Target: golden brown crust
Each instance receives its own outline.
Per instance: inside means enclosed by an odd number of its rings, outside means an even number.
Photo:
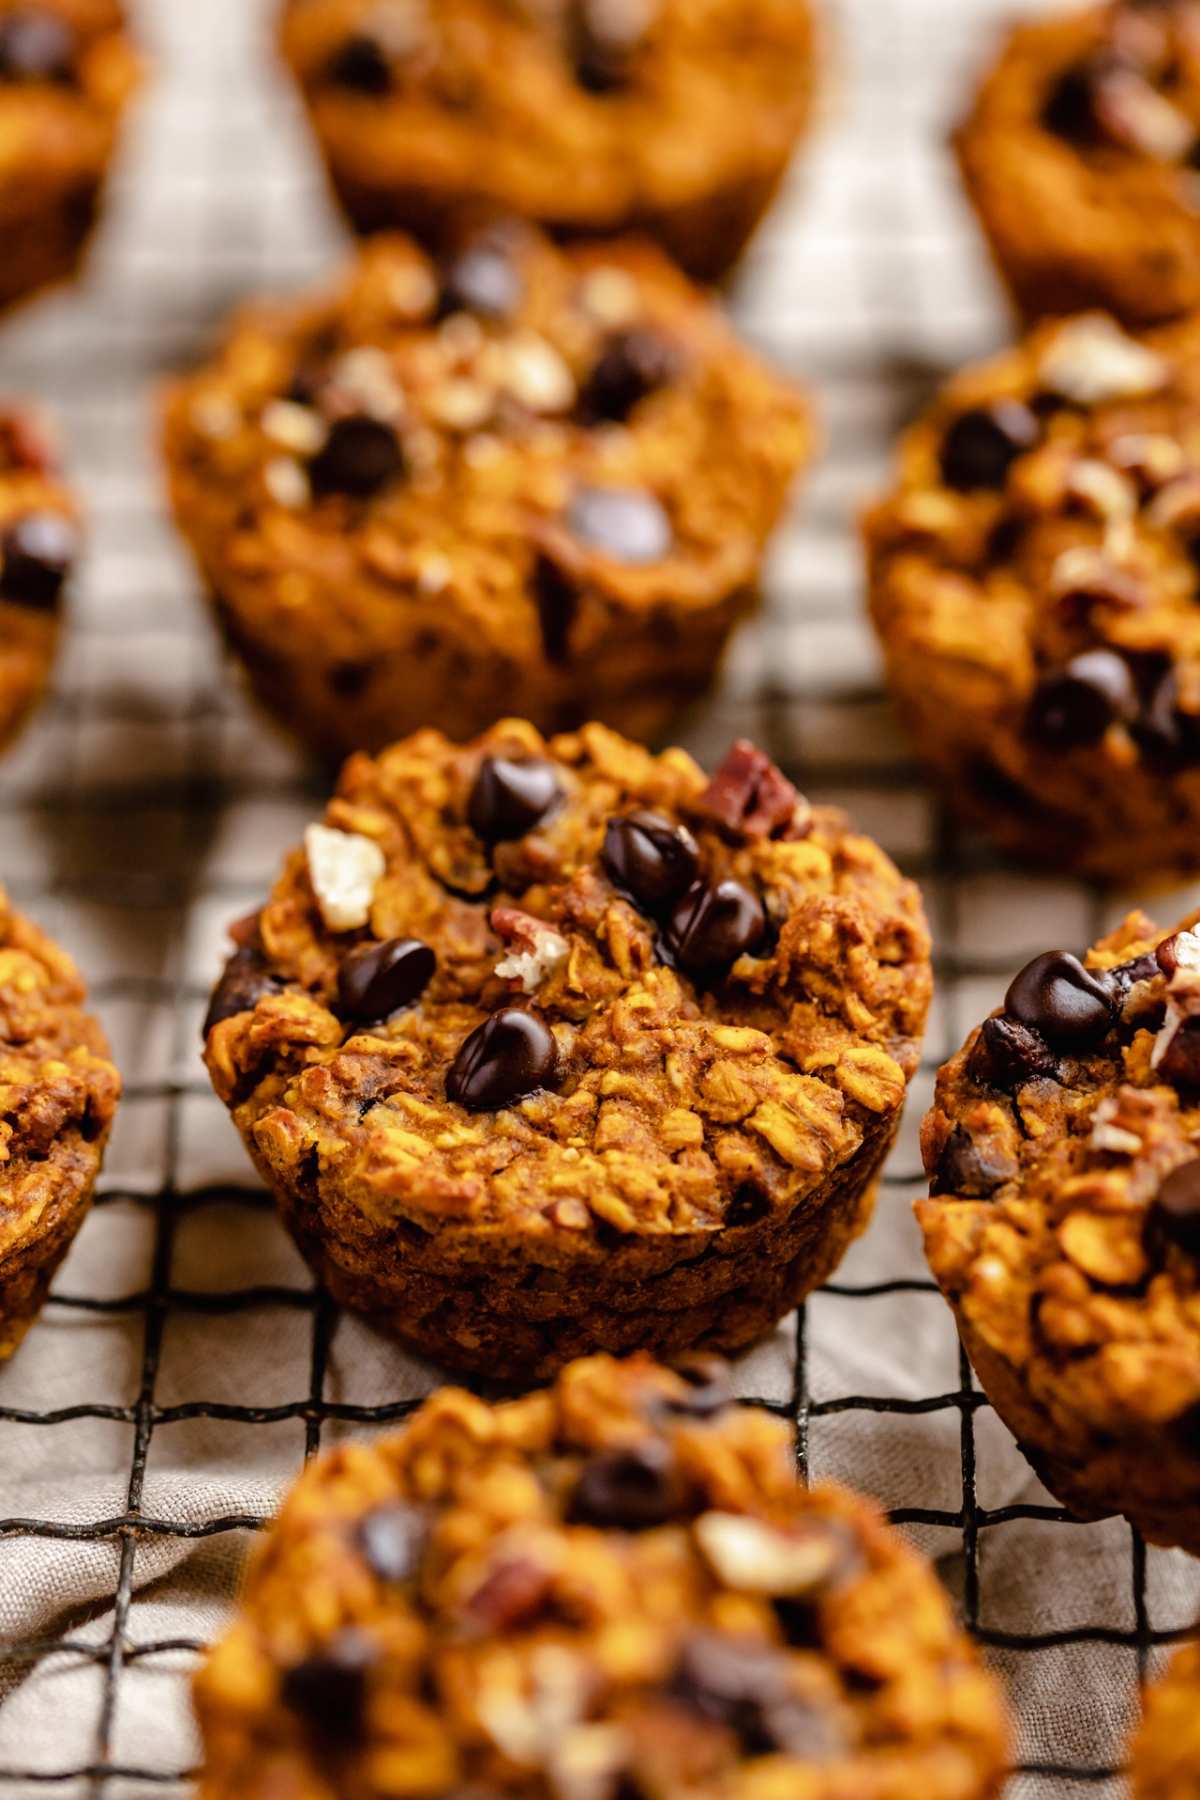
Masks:
[[[435,238],[455,212],[478,205],[495,207],[571,235],[638,231],[655,238],[699,279],[713,280],[731,268],[773,196],[812,110],[818,56],[809,0],[637,0],[614,7],[605,0],[569,0],[558,8],[530,0],[441,0],[437,8],[414,6],[406,45],[396,39],[372,92],[332,75],[351,42],[379,43],[387,33],[371,33],[371,0],[289,0],[279,27],[283,54],[299,81],[337,194],[358,230],[401,228]],[[602,92],[588,86],[589,43],[603,47],[603,33],[588,39],[586,16],[603,25],[605,9],[647,26]]]
[[[9,79],[0,72],[0,308],[74,274],[91,235],[124,114],[141,77],[141,60],[130,39],[123,7],[114,0],[39,0],[37,13],[64,21],[74,36],[75,50],[70,76],[63,79]],[[6,0],[0,7],[0,27],[9,15],[32,10],[20,0]]]
[[[119,1098],[120,1082],[99,1023],[82,1009],[87,992],[71,960],[38,929],[13,910],[0,889],[0,1360],[12,1354],[39,1312],[54,1273],[85,1217]]]
[[[463,309],[451,278],[406,239],[377,239],[334,295],[245,314],[215,364],[173,391],[166,410],[166,452],[175,511],[261,699],[313,745],[332,755],[384,745],[432,721],[466,738],[509,711],[559,730],[598,716],[639,736],[654,736],[708,684],[732,627],[754,601],[763,547],[811,441],[804,402],[740,346],[713,308],[649,246],[632,244],[562,253],[524,229],[494,227],[465,241],[512,290],[508,316],[489,320]],[[371,495],[317,492],[338,414],[359,407],[388,422],[403,465]],[[652,541],[621,553],[586,542],[570,521],[580,495],[613,488],[639,496]],[[607,397],[616,421],[589,412],[589,383],[630,331],[661,373]],[[279,403],[302,380],[312,404]]]
[[[720,1365],[679,1377],[640,1357],[624,1364],[598,1357],[569,1366],[550,1391],[492,1407],[454,1388],[434,1395],[400,1435],[331,1452],[306,1471],[253,1562],[240,1616],[201,1672],[195,1690],[206,1755],[202,1800],[324,1800],[335,1791],[375,1799],[458,1794],[532,1800],[547,1793],[638,1793],[659,1800],[990,1800],[1001,1786],[1009,1732],[1000,1693],[958,1627],[935,1576],[871,1506],[830,1485],[808,1493],[796,1484],[789,1427],[762,1412],[723,1404]]]
[[[1134,340],[1099,314],[1041,328],[1013,351],[959,375],[900,445],[897,486],[864,519],[872,612],[886,655],[889,681],[921,754],[962,813],[1016,854],[1118,879],[1196,867],[1200,832],[1200,573],[1194,554],[1200,473],[1193,454],[1200,411],[1200,322],[1190,320]],[[1014,419],[1023,439],[989,481],[970,484],[951,456],[955,432],[982,419]],[[1081,655],[1103,650],[1101,691],[1052,705],[1057,684]]]
[[[1187,1643],[1175,1652],[1165,1673],[1145,1689],[1143,1717],[1132,1744],[1130,1775],[1133,1800],[1196,1800],[1200,1788],[1200,1644]]]
[[[1200,132],[1200,9],[1190,0],[1178,0],[1154,17],[1125,0],[1019,24],[1008,37],[954,140],[963,180],[1014,302],[1026,319],[1102,306],[1137,327],[1179,316],[1200,306],[1200,190],[1193,147]],[[1064,79],[1091,68],[1111,86],[1098,104],[1104,123],[1093,129],[1075,119],[1085,101],[1059,102],[1076,131],[1054,126],[1054,97]]]
[[[1200,1149],[1200,1109],[1191,1058],[1194,973],[1190,965],[1167,978],[1155,958],[1157,947],[1195,926],[1195,916],[1167,934],[1136,913],[1086,956],[1111,1007],[1099,1039],[1071,1049],[1014,1024],[1013,995],[944,1067],[921,1135],[932,1195],[916,1205],[932,1270],[955,1312],[963,1340],[987,1394],[1054,1493],[1083,1517],[1124,1512],[1153,1541],[1200,1551],[1200,1240],[1164,1213],[1167,1178],[1191,1167]]]
[[[878,849],[830,809],[810,813],[776,771],[778,808],[745,831],[716,823],[708,797],[730,798],[729,774],[712,785],[682,751],[656,757],[597,725],[545,743],[529,725],[511,720],[464,748],[430,731],[346,768],[325,822],[381,847],[385,869],[371,895],[366,942],[418,939],[436,952],[438,971],[419,1002],[378,1029],[356,1030],[337,1017],[339,965],[365,934],[326,929],[304,852],[294,854],[229,974],[217,1012],[252,1003],[213,1025],[206,1048],[210,1073],[303,1248],[336,1292],[446,1361],[508,1377],[552,1369],[580,1348],[747,1343],[827,1274],[867,1216],[870,1189],[914,1074],[930,991],[928,939],[918,895]],[[704,985],[668,961],[663,929],[615,887],[601,855],[609,822],[644,808],[694,831],[704,881],[734,878],[764,898],[771,925],[761,944]],[[561,1080],[512,1107],[470,1113],[445,1098],[447,1073],[472,1030],[522,989],[558,1039]],[[469,824],[470,797],[486,758],[549,759],[565,798],[528,836],[488,849]],[[534,946],[532,965],[507,959]]]

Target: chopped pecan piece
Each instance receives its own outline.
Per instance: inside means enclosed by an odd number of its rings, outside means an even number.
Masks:
[[[779,835],[787,828],[787,835],[795,839],[806,834],[811,824],[811,806],[770,759],[747,740],[737,740],[696,804],[695,812],[714,821],[733,836],[756,840]]]

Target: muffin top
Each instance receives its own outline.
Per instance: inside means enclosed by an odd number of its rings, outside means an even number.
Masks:
[[[0,1080],[5,1100],[0,1136],[0,1259],[19,1254],[25,1244],[51,1230],[94,1179],[119,1097],[121,1083],[99,1024],[83,1008],[87,992],[71,959],[11,906],[0,888]]]
[[[1065,1439],[1081,1425],[1109,1442],[1144,1436],[1195,1458],[1200,1443],[1200,914],[1166,934],[1137,912],[1084,958],[1057,951],[1036,958],[1013,980],[1004,1003],[942,1070],[922,1138],[932,1197],[918,1206],[934,1271],[985,1348],[1015,1367]]]
[[[530,228],[494,223],[474,227],[439,265],[405,238],[375,239],[332,296],[245,313],[215,363],[175,389],[167,406],[167,443],[180,510],[217,582],[255,585],[289,632],[309,614],[350,660],[387,635],[397,605],[409,596],[469,630],[473,655],[489,647],[520,662],[561,659],[568,633],[588,635],[571,610],[581,587],[598,607],[647,615],[668,599],[674,607],[706,606],[753,582],[762,548],[809,442],[808,411],[799,396],[741,347],[717,311],[650,246],[629,244],[561,252]],[[330,608],[330,590],[354,595],[353,604]]]
[[[320,134],[338,167],[370,186],[397,186],[418,192],[477,193],[543,218],[604,230],[628,218],[705,200],[713,190],[773,174],[810,115],[814,72],[813,24],[808,0],[438,0],[289,0],[280,22],[284,54],[304,86]]]
[[[437,1392],[397,1436],[336,1449],[306,1471],[252,1565],[240,1615],[197,1679],[197,1698],[208,1762],[203,1795],[315,1792],[314,1777],[356,1794],[511,1796],[696,1796],[696,1800],[979,1799],[997,1792],[1007,1746],[1003,1708],[932,1573],[869,1505],[832,1486],[807,1492],[796,1483],[791,1428],[761,1411],[732,1405],[723,1365],[698,1358],[677,1375],[641,1357],[622,1363],[600,1356],[569,1365],[550,1390],[492,1407],[457,1388]]]
[[[314,1178],[375,1223],[408,1219],[427,1232],[569,1233],[582,1254],[602,1255],[607,1234],[707,1234],[792,1207],[892,1123],[915,1065],[930,992],[927,934],[916,889],[835,811],[810,807],[761,752],[739,743],[711,781],[678,749],[656,757],[598,725],[545,742],[529,725],[509,720],[465,748],[425,731],[372,760],[353,756],[323,821],[291,857],[264,910],[246,923],[209,1015],[206,1059],[215,1084],[253,1147],[300,1189]]]
[[[29,211],[31,195],[94,177],[107,161],[119,115],[139,79],[140,61],[126,32],[124,9],[116,0],[0,0],[0,116],[5,124],[0,140],[0,221]]]

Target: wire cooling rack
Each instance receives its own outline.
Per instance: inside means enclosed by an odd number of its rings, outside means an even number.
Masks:
[[[93,549],[53,698],[0,771],[0,868],[14,896],[80,956],[126,1072],[127,1092],[98,1204],[56,1286],[42,1322],[0,1381],[0,1795],[181,1795],[197,1754],[186,1705],[187,1677],[227,1614],[246,1546],[302,1460],[325,1442],[402,1418],[438,1378],[335,1311],[289,1248],[203,1076],[197,1030],[225,923],[260,898],[281,852],[320,803],[320,785],[243,705],[222,664],[191,576],[163,518],[153,467],[151,393],[160,374],[197,354],[230,304],[255,289],[292,286],[328,267],[341,245],[290,97],[269,64],[267,0],[144,0],[140,25],[157,66],[87,283],[3,327],[0,382],[53,408],[93,518]],[[1200,1587],[1185,1557],[1147,1551],[1120,1521],[1082,1526],[1049,1502],[978,1391],[919,1256],[907,1206],[920,1181],[914,1131],[938,1063],[993,1001],[1010,969],[1048,943],[1084,944],[1123,909],[1119,897],[1057,881],[1014,877],[939,815],[891,726],[864,624],[852,516],[885,475],[890,439],[943,371],[999,340],[1005,327],[940,147],[967,73],[985,52],[997,0],[841,0],[832,115],[746,268],[734,304],[749,337],[820,390],[829,451],[777,547],[768,613],[740,639],[727,678],[688,743],[711,761],[738,731],[757,737],[815,796],[842,801],[924,883],[938,943],[939,1000],[904,1139],[884,1179],[879,1220],[830,1286],[739,1369],[744,1394],[796,1421],[803,1473],[843,1477],[876,1494],[932,1557],[1012,1693],[1020,1731],[1013,1800],[1046,1800],[1081,1788],[1112,1795],[1139,1676],[1200,1609]]]

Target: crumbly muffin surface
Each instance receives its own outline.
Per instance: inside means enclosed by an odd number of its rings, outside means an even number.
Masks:
[[[296,1487],[252,1568],[240,1616],[199,1676],[196,1693],[206,1752],[205,1800],[237,1794],[291,1800],[338,1792],[384,1797],[593,1795],[695,1796],[697,1800],[911,1800],[983,1800],[999,1791],[1008,1735],[1002,1706],[931,1572],[869,1505],[832,1486],[807,1493],[796,1484],[789,1427],[763,1413],[729,1405],[725,1371],[706,1358],[678,1376],[647,1361],[597,1358],[571,1365],[551,1390],[492,1408],[459,1389],[438,1392],[399,1435],[325,1455]]]
[[[1144,1694],[1144,1714],[1132,1745],[1130,1777],[1133,1800],[1194,1800],[1200,1789],[1200,1645],[1188,1642],[1175,1652],[1163,1676],[1151,1682]]]
[[[1014,979],[1004,1003],[943,1069],[922,1136],[932,1197],[917,1204],[931,1266],[952,1305],[984,1386],[1054,1492],[1082,1514],[1124,1511],[1152,1540],[1200,1548],[1200,942],[1195,915],[1169,934],[1136,913],[1080,961],[1061,951],[1040,956]]]
[[[865,519],[872,604],[894,690],[921,752],[967,815],[986,825],[1011,850],[1118,877],[1196,866],[1200,799],[1200,328],[1192,320],[1134,340],[1101,314],[1084,316],[1036,331],[1022,346],[956,378],[901,445],[898,485]]]
[[[815,73],[814,21],[806,0],[456,0],[434,6],[379,7],[374,0],[290,0],[280,20],[283,53],[299,79],[335,181],[358,224],[437,222],[438,209],[475,200],[576,232],[659,227],[684,264],[712,274],[732,261],[810,117]]]
[[[711,305],[647,245],[560,252],[525,227],[474,226],[440,262],[398,237],[375,241],[333,296],[245,314],[215,362],[175,390],[167,407],[166,448],[176,512],[262,698],[320,749],[378,748],[429,722],[466,737],[510,710],[548,726],[582,724],[593,712],[645,736],[708,682],[731,627],[753,601],[763,547],[810,442],[806,404],[739,345]]]
[[[0,1358],[11,1355],[35,1317],[54,1271],[83,1220],[116,1109],[121,1084],[99,1024],[84,1009],[86,990],[71,960],[38,929],[13,909],[0,889],[0,1090],[5,1098],[0,1125]]]
[[[369,1277],[374,1259],[403,1253],[452,1279],[464,1258],[484,1258],[496,1285],[513,1262],[548,1269],[567,1261],[601,1289],[624,1249],[638,1252],[650,1273],[695,1259],[723,1233],[799,1215],[816,1234],[829,1181],[889,1143],[917,1056],[930,990],[927,935],[916,890],[836,812],[811,808],[759,752],[740,744],[712,782],[679,750],[656,757],[599,726],[546,742],[527,724],[509,721],[466,748],[427,731],[371,760],[351,759],[324,823],[290,859],[267,907],[247,926],[209,1017],[208,1068],[269,1182],[313,1229],[340,1239],[342,1264]],[[321,862],[329,848],[357,875],[357,911],[331,904],[337,876]]]

